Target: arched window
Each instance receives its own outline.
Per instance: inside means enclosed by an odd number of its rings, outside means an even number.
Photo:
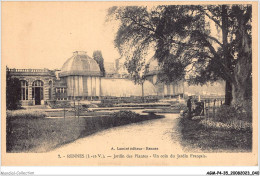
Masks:
[[[28,82],[24,80],[23,80],[19,83],[21,83],[21,100],[28,100]]]

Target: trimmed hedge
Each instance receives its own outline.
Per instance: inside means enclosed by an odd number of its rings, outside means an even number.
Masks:
[[[70,101],[64,101],[66,100],[61,101],[57,100],[53,100],[51,101],[47,101],[47,105],[49,105],[52,109],[65,108],[63,107],[67,108],[71,108],[72,107],[70,103]]]
[[[26,119],[34,119],[43,118],[47,116],[47,115],[44,111],[30,110],[16,110],[14,111],[7,111],[7,119],[13,118]]]

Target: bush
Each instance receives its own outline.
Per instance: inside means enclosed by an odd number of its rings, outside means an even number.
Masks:
[[[213,119],[220,122],[226,122],[231,119],[233,119],[237,117],[237,112],[235,108],[231,106],[223,105],[217,110],[216,115],[217,116]]]
[[[7,111],[7,119],[12,119],[16,118],[25,119],[34,119],[43,118],[47,116],[47,114],[46,113],[42,111],[30,110],[16,110],[14,111]]]
[[[247,110],[241,110],[241,109],[234,106],[231,106],[223,105],[217,110],[216,115],[217,116],[213,119],[216,121],[225,123],[226,122],[236,120],[240,120],[247,121],[251,122],[252,118],[252,107],[247,107]]]
[[[96,105],[99,107],[114,107],[114,103],[109,103],[108,101],[107,103],[102,103]]]
[[[129,123],[134,123],[140,121],[140,115],[134,112],[130,111],[118,111],[120,112],[116,112],[112,114],[112,118],[114,119],[114,125],[121,125]]]
[[[239,105],[234,105],[234,108],[235,106],[237,112],[240,114],[240,118],[241,118],[248,121],[252,121],[252,101],[250,100],[245,100],[241,106],[241,104]]]
[[[47,101],[47,104],[53,109],[62,108],[66,107],[64,108],[71,108],[71,106],[70,101],[58,101],[54,100],[52,101]]]

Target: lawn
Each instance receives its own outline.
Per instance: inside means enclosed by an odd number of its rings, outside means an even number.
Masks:
[[[47,118],[43,115],[39,112],[27,111],[7,112],[7,152],[46,152],[56,148],[67,143],[71,143],[77,139],[81,138],[105,129],[127,124],[141,122],[141,121],[154,119],[163,118],[163,116],[158,116],[153,114],[147,115],[140,115],[130,111],[121,111],[101,116],[74,118],[76,117],[60,118]]]
[[[38,118],[34,119],[14,118],[16,119],[9,120],[8,124],[9,128],[7,128],[7,152],[44,152],[52,149],[59,145],[71,142],[79,138],[80,134],[84,130],[85,118],[75,119],[76,118],[58,119]]]
[[[207,127],[201,123],[202,119],[192,120],[185,118],[181,118],[179,123],[181,135],[181,139],[182,143],[181,143],[186,151],[192,151],[215,152],[251,152],[252,148],[252,130],[248,129],[249,128],[243,129],[227,129],[219,128]]]

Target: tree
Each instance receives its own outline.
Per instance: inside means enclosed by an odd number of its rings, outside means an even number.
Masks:
[[[20,102],[21,90],[20,83],[19,79],[16,78],[12,78],[10,75],[10,73],[7,67],[6,78],[6,108],[10,110],[14,110],[19,108],[20,106]]]
[[[203,84],[207,81],[214,81],[220,79],[226,80],[225,104],[230,105],[233,96],[232,104],[237,104],[243,107],[244,100],[252,98],[247,93],[246,85],[251,82],[252,65],[251,29],[252,7],[249,5],[234,5],[182,6],[157,6],[149,9],[142,6],[114,7],[109,10],[108,14],[121,22],[115,41],[115,45],[118,49],[121,55],[131,60],[136,60],[135,63],[141,65],[145,62],[145,56],[148,50],[153,47],[155,51],[155,57],[159,62],[164,81],[171,82],[183,78],[189,68],[192,73],[197,76],[190,82]],[[213,33],[214,29],[211,24],[216,24],[217,35]],[[222,38],[217,36],[222,35]]]
[[[140,63],[138,57],[134,57],[133,59],[127,59],[125,63],[125,65],[129,74],[130,74],[132,79],[134,80],[135,84],[141,84],[142,90],[142,100],[144,103],[144,83],[146,79],[145,76],[148,71],[148,65],[146,65],[145,64],[146,63]],[[146,66],[144,68],[144,64]]]
[[[220,52],[216,52],[211,48],[212,53],[214,54],[214,58],[218,60],[218,61],[222,59],[222,72],[225,73],[222,77],[226,82],[226,95],[225,97],[227,105],[230,105],[232,100],[232,103],[241,106],[249,100],[251,100],[251,96],[252,84],[252,77],[251,79],[252,71],[252,57],[251,34],[252,6],[250,5],[235,5],[231,6],[223,5],[217,6],[208,6],[200,10],[213,21],[222,32],[222,44],[219,48]]]
[[[93,52],[93,59],[98,63],[102,76],[106,76],[105,75],[104,60],[102,54],[103,53],[99,50],[97,50]]]

